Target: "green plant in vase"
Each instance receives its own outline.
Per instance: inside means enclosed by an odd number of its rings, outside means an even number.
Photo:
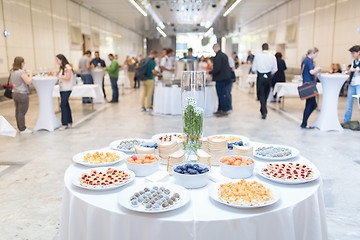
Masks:
[[[183,117],[183,125],[184,143],[183,141],[185,151],[189,152],[188,153],[188,157],[192,153],[196,153],[197,150],[201,148],[202,143],[201,140],[203,132],[203,125],[204,109],[196,106],[196,98],[186,97],[186,103],[184,108]]]

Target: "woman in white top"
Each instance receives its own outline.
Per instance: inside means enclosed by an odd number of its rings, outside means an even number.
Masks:
[[[73,75],[74,73],[72,68],[65,56],[61,54],[57,54],[59,55],[56,55],[56,61],[59,66],[60,66],[59,71],[58,78],[59,76],[59,85],[61,100],[60,106],[61,110],[61,117],[62,125],[60,129],[61,130],[68,129],[66,128],[71,127],[72,123],[73,123],[72,118],[70,106],[69,102],[69,98],[72,91],[73,81]]]
[[[207,71],[207,67],[208,63],[207,64],[206,60],[204,56],[201,56],[201,57],[198,64],[198,70],[201,71]]]

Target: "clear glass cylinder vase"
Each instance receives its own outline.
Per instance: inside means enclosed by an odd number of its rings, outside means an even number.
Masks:
[[[183,134],[183,138],[184,150],[186,151],[187,159],[191,161],[191,155],[196,155],[196,151],[201,148],[201,139],[203,136],[204,125],[205,105],[206,72],[196,71],[183,71],[181,78],[181,90],[182,112]]]

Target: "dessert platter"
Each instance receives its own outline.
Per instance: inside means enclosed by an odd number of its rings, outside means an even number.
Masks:
[[[269,185],[261,182],[255,181],[249,181],[243,179],[239,181],[233,181],[221,184],[216,184],[210,191],[210,197],[214,200],[222,204],[237,208],[255,208],[262,207],[274,204],[280,199],[280,195],[279,191]]]
[[[242,146],[250,145],[250,139],[244,136],[228,134],[222,134],[220,135],[213,135],[208,137],[208,138],[219,139],[226,139],[227,141],[228,147],[231,151],[233,147],[233,145]]]
[[[186,205],[190,200],[190,195],[188,190],[180,186],[173,184],[160,184],[147,184],[143,186],[138,186],[130,187],[125,191],[123,191],[119,194],[118,201],[121,206],[127,209],[134,211],[146,213],[157,213],[171,211],[182,207]]]
[[[103,167],[97,168],[90,169],[72,177],[72,184],[78,187],[90,190],[99,191],[114,189],[125,185],[131,182],[135,179],[135,173],[129,170],[124,170],[117,168],[110,168]]]
[[[259,175],[270,180],[278,183],[291,184],[298,184],[310,182],[318,179],[320,175],[318,170],[314,167],[305,164],[297,163],[293,163],[283,163],[282,164],[272,163],[267,164],[266,167],[257,168],[256,171]]]
[[[128,158],[126,161],[127,168],[135,172],[136,176],[141,177],[147,176],[157,171],[159,167],[159,159],[156,155],[150,154],[135,154]]]
[[[74,162],[85,166],[92,167],[97,166],[101,167],[108,166],[115,164],[125,159],[127,155],[124,153],[120,151],[106,150],[89,150],[91,151],[87,151],[79,153],[73,156],[73,160]]]
[[[299,151],[295,148],[287,146],[281,145],[264,145],[257,147],[254,151],[254,155],[255,157],[263,160],[278,161],[282,161],[291,159],[296,157],[299,155]]]
[[[143,144],[144,143],[144,139],[132,138],[130,139],[123,139],[114,141],[110,143],[110,148],[114,149],[115,150],[122,151],[126,153],[134,153],[135,151],[135,146],[137,145],[139,146]]]

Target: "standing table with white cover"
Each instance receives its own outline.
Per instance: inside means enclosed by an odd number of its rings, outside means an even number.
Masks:
[[[55,115],[53,106],[52,95],[54,86],[59,79],[56,77],[33,77],[32,82],[37,92],[39,100],[39,113],[37,122],[35,126],[34,131],[44,129],[49,131],[53,131],[60,126],[60,124]]]
[[[96,68],[91,70],[91,74],[93,79],[94,85],[98,85],[101,89],[102,88],[102,84],[104,77],[105,73],[102,69],[98,68]],[[93,101],[96,103],[103,103],[105,101],[103,93],[102,93],[101,97],[93,98]]]
[[[71,180],[73,176],[81,173],[85,170],[90,169],[73,163],[67,170],[64,177],[65,184],[62,203],[62,214],[60,228],[60,240],[76,240],[80,239],[95,240],[99,239],[116,240],[149,239],[166,240],[170,239],[177,240],[191,239],[198,240],[220,239],[235,240],[251,240],[255,239],[280,240],[314,239],[321,240],[327,240],[327,230],[322,190],[322,182],[321,178],[309,183],[296,185],[289,185],[272,182],[255,174],[248,180],[259,180],[271,185],[279,190],[282,196],[279,202],[267,207],[248,209],[240,209],[226,206],[215,201],[209,197],[209,190],[216,184],[210,180],[206,187],[190,190],[191,201],[184,207],[165,213],[140,213],[125,209],[118,202],[118,198],[122,191],[127,191],[126,187],[141,186],[147,181],[143,178],[137,177],[133,182],[118,189],[98,192],[81,189],[72,185]],[[291,161],[312,165],[309,161],[301,156]],[[120,163],[113,166],[126,169],[125,163]],[[255,167],[261,164],[265,166],[266,162],[256,160]],[[212,167],[212,171],[219,171],[219,167]],[[167,182],[172,183],[174,179],[170,178]]]
[[[314,126],[322,131],[344,131],[340,124],[338,117],[338,100],[340,91],[344,83],[348,78],[350,76],[343,74],[318,74],[318,78],[319,78],[322,84],[323,91],[323,95],[321,108],[320,115]]]

